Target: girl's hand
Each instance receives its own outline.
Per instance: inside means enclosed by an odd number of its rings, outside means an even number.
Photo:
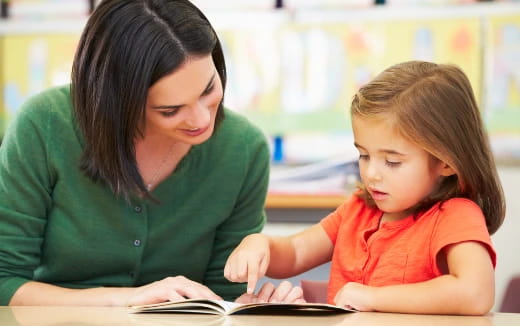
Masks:
[[[365,285],[358,283],[353,282],[349,282],[339,290],[334,299],[334,303],[338,306],[342,307],[351,308],[361,311],[376,311],[372,308],[373,300],[373,293],[376,288]]]
[[[257,294],[250,294],[246,293],[241,296],[235,300],[238,303],[268,303],[266,302],[275,303],[305,303],[305,300],[303,298],[303,292],[301,288],[296,286],[294,288],[291,283],[287,281],[282,281],[277,288],[271,283],[265,283],[262,287]]]
[[[270,259],[270,254],[269,241],[266,235],[259,234],[253,234],[244,238],[237,248],[232,252],[227,261],[224,270],[224,276],[229,280],[233,282],[247,282],[247,294],[253,294],[257,281],[266,274]]]
[[[175,277],[168,277],[162,280],[158,281],[136,288],[132,295],[127,299],[127,305],[130,306],[157,303],[168,301],[179,301],[188,298],[195,298],[221,300],[223,299],[217,295],[207,287],[199,283],[190,280],[183,276],[177,276]]]

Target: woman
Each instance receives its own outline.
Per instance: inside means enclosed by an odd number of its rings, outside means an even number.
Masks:
[[[88,21],[81,38],[74,61],[71,85],[48,90],[29,100],[9,127],[0,151],[0,305],[134,305],[189,298],[233,299],[245,292],[245,284],[230,284],[223,276],[223,268],[230,251],[248,234],[260,231],[265,221],[263,208],[268,180],[269,158],[268,146],[262,133],[243,118],[223,108],[222,102],[226,76],[224,60],[219,40],[205,16],[187,0],[106,0],[100,3]],[[299,298],[301,290],[285,285],[276,290],[270,285],[262,290],[263,300],[276,295],[278,299]],[[245,295],[246,300],[256,299]]]

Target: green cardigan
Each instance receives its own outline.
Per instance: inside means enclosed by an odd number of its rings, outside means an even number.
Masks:
[[[81,136],[73,124],[69,85],[48,90],[30,99],[10,124],[0,149],[0,305],[7,305],[15,291],[26,282],[33,280],[70,288],[111,287],[131,287],[143,285],[170,276],[182,275],[190,279],[204,284],[226,299],[231,300],[245,292],[245,284],[232,284],[223,277],[223,270],[227,257],[245,235],[261,231],[265,222],[264,203],[267,190],[269,169],[269,148],[262,132],[236,113],[226,110],[224,120],[211,138],[204,143],[193,147],[174,172],[152,192],[161,204],[134,198],[131,204],[116,196],[102,183],[94,183],[78,169],[82,148]]]

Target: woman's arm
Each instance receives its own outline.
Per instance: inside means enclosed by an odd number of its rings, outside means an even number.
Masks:
[[[380,287],[372,287],[356,283],[348,283],[336,294],[335,303],[341,306],[349,306],[362,311],[372,311],[410,313],[435,314],[480,315],[486,314],[493,307],[495,290],[493,266],[487,249],[479,242],[469,241],[451,245],[444,248],[445,257],[449,273],[424,282],[409,284]]]
[[[136,288],[127,288],[104,287],[84,289],[72,289],[60,287],[44,283],[31,281],[26,283],[19,288],[12,297],[9,305],[13,306],[36,305],[59,306],[123,306],[147,304],[181,300],[188,298],[206,298],[210,299],[221,300],[221,298],[215,294],[207,287],[181,276],[176,277],[170,277]]]

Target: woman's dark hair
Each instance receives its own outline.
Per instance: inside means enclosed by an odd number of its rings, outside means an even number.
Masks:
[[[71,92],[75,120],[84,137],[85,145],[79,166],[88,177],[95,181],[103,181],[117,194],[129,201],[131,194],[144,194],[147,198],[151,198],[139,173],[135,156],[134,140],[141,135],[140,129],[144,120],[146,99],[149,88],[161,78],[175,71],[189,58],[211,55],[224,88],[226,81],[225,61],[220,43],[215,31],[203,13],[188,0],[104,0],[97,7],[89,19],[83,32],[73,61]],[[217,124],[224,118],[221,102],[215,119]]]

